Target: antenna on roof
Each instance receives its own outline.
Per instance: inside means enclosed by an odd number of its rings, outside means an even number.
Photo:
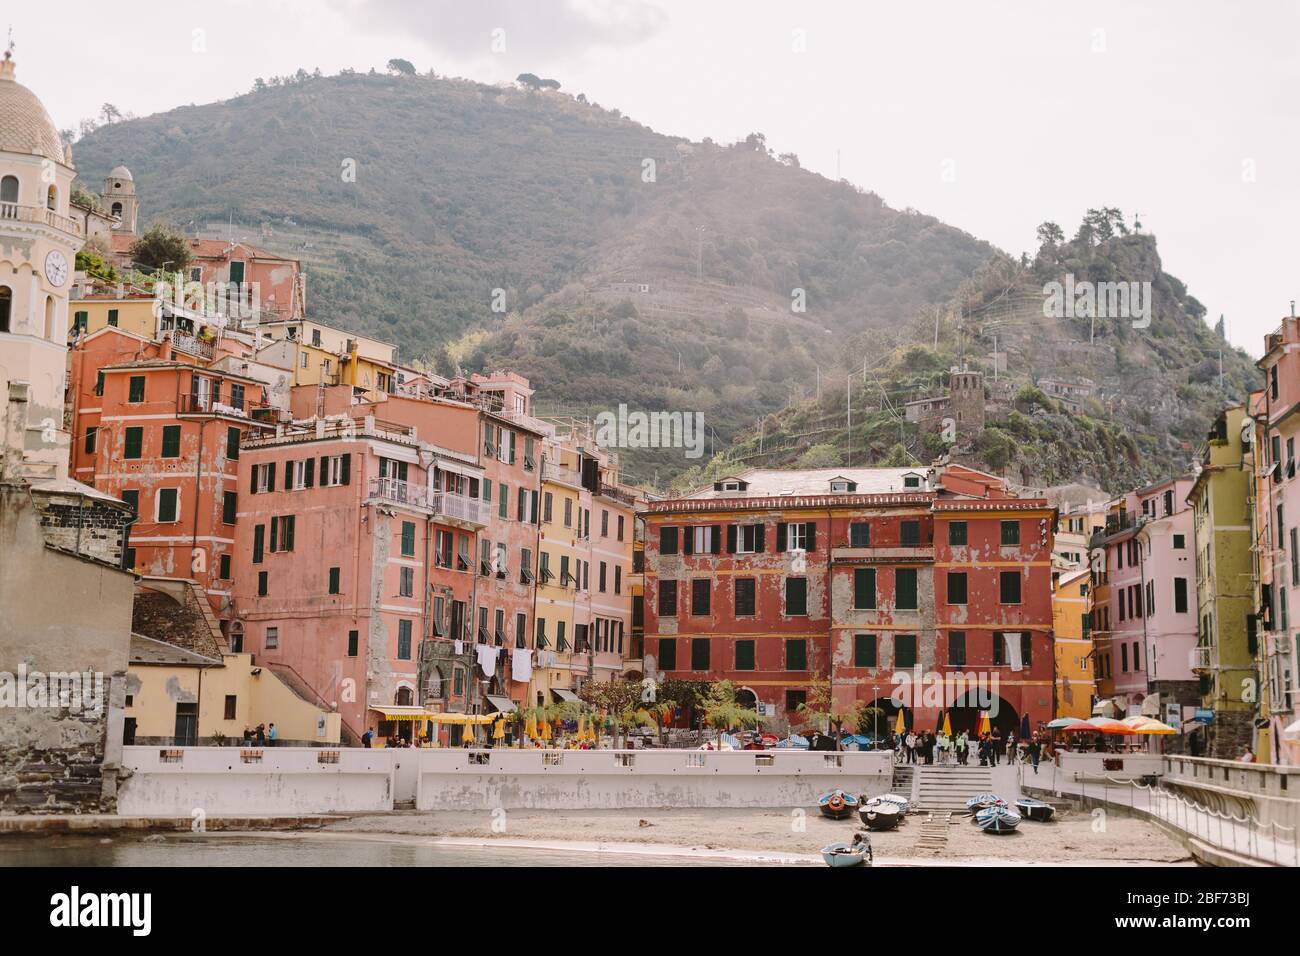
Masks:
[[[4,61],[11,61],[13,52],[15,48],[15,43],[13,36],[12,25],[10,25],[8,29],[8,40],[4,55]]]

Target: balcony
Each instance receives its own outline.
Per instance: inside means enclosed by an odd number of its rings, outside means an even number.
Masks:
[[[82,227],[76,220],[59,214],[45,206],[24,205],[13,202],[0,202],[0,220],[38,223],[51,226],[65,233],[78,237],[82,237]]]
[[[1190,659],[1189,663],[1192,671],[1199,673],[1208,673],[1214,670],[1212,647],[1203,645],[1192,648],[1189,653]]]
[[[178,331],[172,331],[172,345],[174,349],[209,360],[213,358],[214,350],[212,343],[204,341],[194,336],[188,335]]]
[[[464,526],[484,527],[489,523],[490,505],[482,500],[449,492],[438,492],[429,496],[429,506],[436,517],[453,524]]]
[[[576,488],[582,488],[581,475],[577,469],[564,466],[544,460],[542,464],[542,476],[543,480],[555,481]]]
[[[429,510],[427,489],[422,485],[418,485],[392,478],[383,477],[371,479],[369,498],[424,510]]]

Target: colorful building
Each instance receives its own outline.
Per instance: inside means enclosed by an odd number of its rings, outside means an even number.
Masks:
[[[780,723],[798,726],[813,684],[827,682],[838,709],[875,705],[892,714],[901,704],[915,727],[935,726],[947,710],[954,726],[974,730],[978,710],[991,711],[995,726],[1016,730],[1024,713],[1033,727],[1052,718],[1051,555],[1056,512],[1041,499],[1015,499],[996,478],[956,465],[926,470],[887,468],[798,471],[754,470],[722,478],[710,490],[645,505],[645,667],[647,674],[690,680],[731,679],[746,700]]]
[[[1300,483],[1297,479],[1296,443],[1300,427],[1300,320],[1293,316],[1284,319],[1280,328],[1266,337],[1265,354],[1257,363],[1266,376],[1266,387],[1253,401],[1257,439],[1251,451],[1256,464],[1256,553],[1259,557],[1259,593],[1255,602],[1263,614],[1263,636],[1258,655],[1260,671],[1265,677],[1261,717],[1268,721],[1257,739],[1256,754],[1262,762],[1300,764],[1300,630],[1292,630],[1289,619],[1292,608],[1300,609]]]
[[[1096,688],[1093,672],[1094,648],[1090,626],[1090,568],[1086,567],[1053,572],[1053,641],[1055,664],[1055,691],[1054,716],[1091,717]]]
[[[1201,731],[1204,755],[1233,760],[1256,741],[1254,723],[1259,711],[1260,684],[1256,666],[1258,636],[1254,589],[1254,535],[1252,470],[1241,436],[1252,433],[1244,405],[1236,405],[1221,411],[1209,433],[1202,468],[1186,500],[1193,507],[1199,625],[1192,667],[1200,677],[1202,709],[1214,712]],[[1280,604],[1278,622],[1282,631],[1288,631],[1285,606]]]

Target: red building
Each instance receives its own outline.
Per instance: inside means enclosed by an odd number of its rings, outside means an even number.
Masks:
[[[771,717],[802,725],[798,710],[815,682],[827,682],[839,710],[874,704],[893,716],[901,705],[915,727],[934,727],[946,709],[955,728],[974,729],[977,711],[990,711],[996,726],[1015,729],[1026,711],[1033,726],[1052,717],[1051,554],[1055,512],[1043,500],[1013,498],[996,478],[959,466],[934,469],[755,470],[716,482],[711,490],[649,504],[645,512],[645,671],[669,678],[733,681],[746,701],[759,706]]]
[[[225,622],[230,618],[229,598],[239,494],[236,482],[240,445],[246,436],[270,431],[274,427],[253,417],[265,406],[264,384],[252,378],[195,364],[195,358],[172,352],[169,340],[157,343],[110,326],[81,339],[71,351],[69,385],[76,439],[73,444],[72,473],[81,481],[129,503],[135,512],[125,564],[145,575],[192,578],[202,586],[215,613]]]

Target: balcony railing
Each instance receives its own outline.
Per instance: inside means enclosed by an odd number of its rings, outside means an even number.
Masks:
[[[554,480],[577,487],[581,486],[581,475],[578,470],[547,461],[542,462],[542,479],[547,480]]]
[[[175,349],[194,355],[208,359],[213,358],[214,350],[212,343],[204,341],[196,337],[175,330],[172,334],[172,344]]]
[[[59,214],[43,206],[25,205],[12,202],[0,202],[0,220],[43,223],[70,234],[78,237],[82,235],[82,226],[74,219]]]
[[[370,497],[399,504],[420,508],[428,508],[428,497],[426,487],[387,477],[371,479],[370,488]]]
[[[1210,671],[1214,669],[1213,660],[1213,648],[1209,646],[1196,646],[1190,650],[1190,668],[1194,671]]]
[[[489,519],[490,505],[482,500],[448,492],[439,492],[431,495],[430,506],[435,515],[463,522],[486,526]]]

